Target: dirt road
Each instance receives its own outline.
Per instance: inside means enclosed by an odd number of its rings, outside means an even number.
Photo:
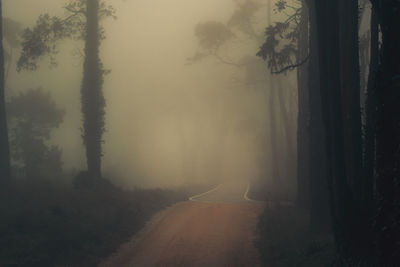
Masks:
[[[259,266],[259,256],[257,250],[254,246],[255,230],[257,218],[264,206],[260,203],[245,200],[246,185],[240,184],[225,184],[207,193],[191,198],[191,201],[181,202],[158,214],[150,221],[143,231],[130,242],[124,245],[116,254],[100,266],[106,267],[135,266],[152,266],[199,266],[203,267],[220,266]]]

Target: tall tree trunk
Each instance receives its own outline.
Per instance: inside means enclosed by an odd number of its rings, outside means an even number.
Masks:
[[[273,184],[274,182],[275,189],[280,190],[280,186],[281,180],[279,167],[280,165],[280,154],[278,149],[277,136],[278,130],[277,121],[276,110],[275,110],[276,90],[272,75],[270,77],[269,92],[270,92],[268,100],[269,100],[268,106],[269,114],[269,121],[270,137],[271,159],[273,163],[271,172],[272,178]]]
[[[287,94],[286,99],[284,93],[285,89],[282,85],[282,81],[280,76],[275,77],[275,81],[277,94],[277,102],[279,114],[277,118],[280,118],[283,132],[286,140],[285,143],[286,146],[281,146],[282,155],[283,163],[285,167],[285,173],[280,177],[285,179],[286,184],[289,184],[295,181],[296,169],[296,148],[294,144],[294,135],[295,131],[293,130],[295,122],[291,120],[289,112],[287,106],[285,102],[290,96],[290,94]],[[278,128],[279,122],[276,121],[275,129],[278,131]],[[277,131],[276,136],[279,136]]]
[[[99,56],[100,37],[99,22],[99,0],[87,0],[87,7],[86,14],[87,18],[85,52],[85,56],[82,87],[81,91],[82,95],[83,129],[83,137],[86,148],[88,171],[91,178],[101,178],[102,138],[104,130],[105,101],[102,90],[103,77],[101,62]]]
[[[309,207],[309,177],[310,173],[309,166],[310,130],[308,126],[309,120],[309,88],[308,73],[309,63],[307,63],[297,68],[298,101],[297,136],[297,205],[301,207]],[[309,19],[308,8],[303,0],[302,5],[299,34],[298,49],[297,62],[300,62],[309,56]]]
[[[276,96],[276,90],[273,76],[269,74],[269,80],[268,78],[269,86],[268,104],[269,118],[270,141],[271,157],[272,164],[271,169],[272,181],[274,186],[276,190],[280,190],[279,185],[281,181],[280,172],[280,161],[279,159],[280,157],[278,149],[277,138],[278,129],[277,125],[276,114],[274,103]],[[268,10],[267,19],[267,25],[271,25],[272,12],[271,1],[267,1],[267,12]]]
[[[11,173],[10,172],[10,162],[9,149],[8,134],[6,114],[5,97],[5,86],[4,59],[3,36],[3,30],[2,7],[2,0],[0,0],[0,184],[10,178]]]
[[[400,174],[400,85],[400,36],[398,30],[398,25],[400,25],[400,2],[396,0],[383,0],[379,1],[375,0],[373,3],[378,16],[382,37],[382,43],[380,53],[380,62],[377,74],[377,130],[376,134],[377,172],[378,176],[377,185],[379,204],[379,211],[376,220],[376,226],[379,234],[378,241],[379,254],[381,262],[378,266],[396,266],[400,261],[400,249],[398,243],[400,239],[400,184],[399,180]]]
[[[308,4],[310,19],[310,52],[308,77],[309,77],[309,128],[310,135],[309,140],[309,153],[310,197],[310,221],[311,229],[318,231],[329,231],[331,226],[330,219],[330,215],[329,194],[327,178],[328,174],[327,167],[327,159],[325,149],[326,145],[325,140],[325,131],[322,116],[322,108],[320,87],[319,66],[317,31],[315,6],[312,4]]]
[[[374,195],[374,182],[376,151],[375,149],[376,145],[376,134],[375,136],[376,128],[376,76],[379,60],[379,34],[378,21],[375,10],[372,8],[370,27],[371,36],[370,45],[370,59],[368,79],[367,89],[366,110],[365,142],[364,167],[364,174],[363,197],[367,207],[372,208]]]
[[[341,81],[341,98],[343,102],[343,114],[345,155],[347,177],[348,181],[351,186],[356,197],[359,199],[361,198],[361,190],[362,178],[361,174],[362,166],[362,146],[361,123],[360,90],[360,76],[358,34],[358,0],[339,0],[340,28],[340,59]]]
[[[347,183],[347,176],[346,165],[344,155],[345,151],[344,149],[343,108],[341,96],[340,48],[339,37],[339,7],[337,1],[325,0],[314,0],[316,9],[318,36],[318,43],[320,75],[320,85],[323,119],[325,127],[325,137],[327,153],[328,177],[328,184],[330,191],[331,207],[334,234],[338,250],[341,255],[346,258],[352,257],[356,248],[355,244],[357,240],[353,240],[353,232],[355,225],[353,225],[353,197]]]

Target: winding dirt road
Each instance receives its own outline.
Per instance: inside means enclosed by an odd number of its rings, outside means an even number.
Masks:
[[[212,190],[203,194],[193,197],[188,201],[179,203],[157,214],[133,240],[121,247],[119,251],[100,266],[104,267],[135,266],[143,267],[160,266],[199,266],[203,267],[236,266],[260,266],[258,253],[254,245],[255,232],[257,219],[263,208],[263,204],[246,199],[247,184],[239,183],[223,184]]]

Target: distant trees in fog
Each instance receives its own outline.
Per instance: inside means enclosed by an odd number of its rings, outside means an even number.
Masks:
[[[0,183],[3,183],[5,180],[10,178],[10,163],[9,150],[8,135],[6,114],[5,95],[5,75],[4,58],[3,35],[3,28],[2,1],[0,0]]]
[[[13,97],[7,102],[7,112],[11,150],[13,164],[23,170],[23,176],[30,178],[55,178],[61,176],[62,172],[61,149],[57,146],[49,145],[48,140],[50,139],[52,130],[59,127],[63,120],[64,115],[64,111],[56,106],[49,93],[45,93],[40,89],[32,89]]]
[[[23,35],[22,49],[22,53],[18,63],[18,70],[35,70],[38,66],[38,60],[47,55],[50,55],[50,65],[56,64],[55,56],[58,51],[58,46],[59,42],[65,39],[80,39],[84,40],[84,51],[83,74],[81,90],[81,106],[83,118],[83,131],[82,135],[86,151],[88,174],[90,178],[101,178],[101,166],[103,135],[105,128],[104,115],[105,117],[105,101],[102,90],[103,82],[103,77],[107,72],[102,65],[99,52],[101,42],[105,37],[104,29],[99,24],[100,20],[109,17],[115,17],[115,11],[112,6],[106,4],[106,2],[97,0],[70,0],[64,7],[68,15],[62,18],[45,14],[40,16],[32,29],[26,29]]]

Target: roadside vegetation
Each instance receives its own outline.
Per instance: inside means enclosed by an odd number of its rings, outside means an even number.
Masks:
[[[257,249],[259,249],[263,266],[274,267],[285,267],[289,266],[306,267],[316,267],[331,266],[335,258],[335,247],[332,234],[326,233],[317,233],[309,228],[309,215],[307,211],[293,207],[275,206],[266,208],[260,217],[257,229],[259,236],[256,242]]]
[[[188,195],[182,190],[146,189],[137,189],[133,191],[125,191],[116,187],[104,179],[97,181],[88,188],[84,175],[80,174],[74,183],[40,179],[16,179],[7,187],[1,189],[0,200],[0,232],[2,233],[0,241],[0,266],[41,266],[96,266],[98,262],[117,250],[121,244],[125,242],[141,229],[147,220],[158,211],[179,201],[187,200]]]

